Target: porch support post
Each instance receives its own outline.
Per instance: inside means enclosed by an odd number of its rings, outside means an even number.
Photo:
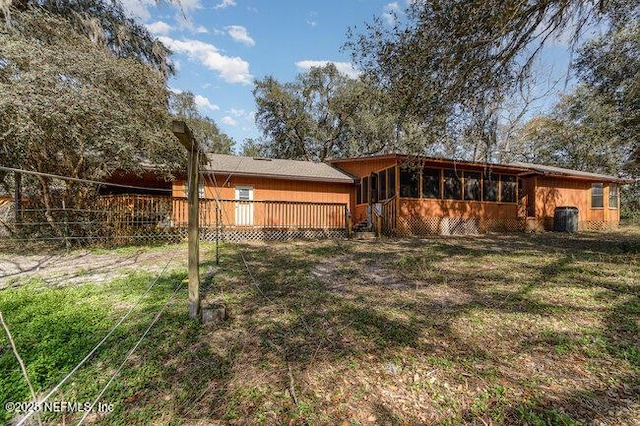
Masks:
[[[191,318],[200,321],[200,291],[199,262],[199,193],[198,189],[199,167],[199,148],[190,130],[184,121],[173,121],[172,126],[172,131],[188,151],[188,245],[188,278],[189,314]]]

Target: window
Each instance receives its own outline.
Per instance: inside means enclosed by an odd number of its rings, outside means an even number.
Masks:
[[[425,168],[423,171],[423,176],[422,197],[427,198],[440,198],[440,184],[441,180],[440,173],[440,169]]]
[[[198,197],[201,199],[207,198],[205,196],[205,190],[204,183],[199,183],[198,190]],[[184,186],[184,196],[188,198],[188,190],[189,186],[188,181],[185,181]]]
[[[603,183],[593,183],[591,190],[591,208],[603,208]]]
[[[386,171],[381,171],[379,174],[379,200],[383,200],[387,199],[387,175]]]
[[[395,171],[395,167],[388,168],[387,171],[388,193],[388,197],[391,198],[395,196],[395,186],[396,180]]]
[[[483,176],[483,201],[491,201],[493,202],[498,201],[499,185],[498,180],[498,176],[490,172],[485,172]]]
[[[481,197],[480,184],[481,176],[479,172],[468,172],[464,171],[464,188],[465,186],[464,195],[465,200],[479,201]]]
[[[369,177],[363,177],[362,180],[362,204],[368,204],[369,202]]]
[[[618,208],[619,200],[619,189],[617,185],[613,184],[610,185],[609,194],[609,207],[612,208]]]
[[[377,203],[379,200],[379,187],[378,180],[379,182],[379,177],[378,173],[372,173],[370,176],[370,199],[371,203]]]
[[[454,170],[444,170],[444,199],[462,199],[462,183],[461,176],[462,172]]]
[[[517,181],[516,176],[508,175],[501,175],[501,198],[500,196],[502,202],[516,202],[517,188]]]
[[[362,204],[362,182],[356,186],[356,204]]]
[[[414,169],[408,168],[406,169],[400,169],[400,196],[410,198],[419,198],[419,172]]]
[[[237,190],[237,200],[247,201],[251,200],[251,188],[247,187],[238,187]]]

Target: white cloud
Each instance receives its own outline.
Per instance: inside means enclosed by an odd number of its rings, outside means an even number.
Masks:
[[[194,32],[199,34],[208,33],[208,31],[206,27],[202,26],[199,26],[194,29]]]
[[[181,0],[178,2],[176,2],[176,7],[177,7],[186,13],[188,13],[198,9],[202,9],[202,5],[200,4],[200,0]]]
[[[313,28],[317,26],[318,25],[316,21],[311,20],[307,20],[306,22],[309,26]]]
[[[354,79],[358,77],[360,73],[351,63],[347,62],[340,62],[324,60],[303,60],[295,63],[296,67],[304,71],[308,70],[313,67],[320,67],[324,66],[329,63],[333,63],[336,67],[338,71],[346,76]]]
[[[158,21],[153,23],[146,25],[148,29],[152,34],[157,35],[168,35],[170,31],[172,31],[173,28],[168,24],[162,21]]]
[[[221,119],[221,120],[223,123],[231,126],[237,126],[237,122],[233,118],[229,116],[226,116]]]
[[[223,9],[232,6],[236,6],[236,4],[235,0],[221,0],[223,1],[215,6],[214,5],[214,9]]]
[[[255,46],[255,41],[249,36],[247,31],[245,27],[237,25],[232,25],[225,28],[232,39],[237,42],[242,43],[248,46]]]
[[[386,22],[390,26],[395,26],[398,16],[401,12],[400,6],[397,1],[395,2],[389,3],[384,6],[384,11],[383,15],[382,15]]]
[[[233,57],[222,55],[215,46],[198,40],[188,40],[190,39],[177,40],[164,36],[158,38],[170,49],[175,52],[186,54],[191,60],[198,61],[206,67],[219,73],[220,77],[225,81],[229,83],[251,84],[253,77],[249,71],[249,63],[239,57]]]
[[[211,103],[209,99],[203,96],[199,95],[195,95],[194,100],[196,105],[201,109],[208,109],[212,111],[215,111],[221,109],[216,105]]]
[[[236,117],[241,117],[245,115],[246,115],[246,111],[243,109],[241,109],[231,108],[228,112],[235,116]]]
[[[122,0],[122,4],[125,11],[128,15],[145,21],[149,19],[151,15],[149,8],[156,5],[155,0]]]

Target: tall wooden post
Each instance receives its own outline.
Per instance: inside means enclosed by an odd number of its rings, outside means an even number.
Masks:
[[[22,221],[22,175],[18,172],[14,172],[14,199],[15,219],[16,225]]]
[[[188,224],[188,275],[189,313],[191,318],[200,320],[200,296],[199,257],[199,181],[199,150],[198,145],[186,123],[182,121],[173,121],[172,126],[172,131],[188,151]]]

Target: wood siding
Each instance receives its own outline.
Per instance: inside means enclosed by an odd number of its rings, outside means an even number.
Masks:
[[[250,219],[245,218],[241,221],[247,226],[270,227],[323,228],[345,227],[344,206],[349,206],[354,193],[354,184],[344,183],[299,181],[242,176],[215,175],[215,179],[210,175],[199,183],[204,184],[205,195],[201,217],[201,221],[208,224],[215,224],[215,200],[236,200],[235,187],[253,187],[253,202],[223,202],[220,220],[225,226],[237,226],[236,208],[240,208]],[[173,184],[173,196],[177,199],[185,199],[185,179],[177,179]],[[186,216],[186,204],[178,202],[173,205],[178,223]],[[290,202],[288,203],[264,203],[272,201]]]
[[[541,177],[537,177],[536,182],[535,210],[537,219],[542,221],[547,229],[553,220],[555,208],[565,206],[577,207],[579,212],[579,223],[597,223],[601,222],[606,226],[616,226],[619,221],[619,208],[609,208],[609,183],[603,183],[603,207],[595,208],[591,207],[591,190],[593,182],[576,180]]]

